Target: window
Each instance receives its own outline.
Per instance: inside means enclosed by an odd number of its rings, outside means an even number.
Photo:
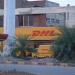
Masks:
[[[0,16],[0,27],[3,27],[3,16]]]
[[[56,19],[56,23],[59,24],[59,20]]]
[[[51,23],[55,23],[55,19],[52,18],[51,21]]]
[[[19,26],[23,26],[23,15],[19,15],[18,17],[19,19]]]
[[[33,15],[19,15],[18,19],[19,17],[19,26],[32,26],[33,25],[32,16]]]

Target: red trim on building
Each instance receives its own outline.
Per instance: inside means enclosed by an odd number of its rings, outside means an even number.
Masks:
[[[8,35],[9,34],[0,34],[0,41],[3,41],[7,39]]]

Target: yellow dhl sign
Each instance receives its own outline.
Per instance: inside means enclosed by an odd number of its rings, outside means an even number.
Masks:
[[[17,37],[27,35],[25,36],[29,36],[30,40],[53,40],[57,38],[61,33],[58,28],[54,27],[30,27],[26,28],[22,27],[23,28],[16,28],[16,35]],[[4,32],[3,31],[2,27],[1,29],[0,27],[0,33]]]
[[[57,38],[61,33],[56,27],[30,27],[32,28],[28,27],[30,28],[17,28],[16,31],[16,35],[19,36],[24,35],[28,35],[30,38],[30,40],[53,40]]]

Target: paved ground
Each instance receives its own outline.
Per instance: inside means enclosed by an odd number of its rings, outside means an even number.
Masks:
[[[16,72],[27,72],[37,75],[75,75],[75,67],[67,67],[53,66],[48,66],[40,65],[42,66],[38,65],[27,65],[13,64],[0,64],[0,71],[2,72],[3,71],[10,72],[10,71],[14,72],[18,71]]]
[[[74,68],[75,65],[75,64],[73,64],[72,62],[71,67],[64,63],[60,63],[59,65],[58,61],[52,58],[37,59],[28,59],[30,60],[24,59],[26,60],[22,59],[19,59],[11,57],[0,57],[0,70],[1,74],[0,75],[3,73],[3,74],[8,75],[8,74],[7,73],[9,72],[26,72],[23,74],[25,75],[25,73],[30,73],[38,75],[75,75],[75,66]],[[5,74],[4,72],[8,72]],[[12,74],[9,73],[9,74],[10,75]],[[14,73],[13,75],[15,75]],[[62,66],[59,66],[60,65]]]
[[[48,66],[46,65],[51,66],[66,66],[64,67],[68,66],[72,66],[75,67],[75,63],[61,63],[56,60],[57,59],[51,58],[44,58],[38,59],[28,58],[22,59],[11,57],[0,57],[0,63],[3,64],[23,64],[21,65],[25,64],[26,66],[27,64],[31,65],[29,64],[34,65],[44,65]]]
[[[0,75],[35,75],[35,74],[24,72],[0,72]]]
[[[25,64],[33,64],[38,63],[36,64],[42,63],[46,64],[47,63],[56,63],[58,61],[56,59],[52,58],[40,58],[42,59],[35,58],[37,59],[29,58],[22,59],[11,57],[0,57],[0,63],[10,63],[19,64],[17,63],[21,62]]]

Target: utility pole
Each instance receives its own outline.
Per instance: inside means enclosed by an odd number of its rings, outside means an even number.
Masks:
[[[4,42],[3,55],[3,56],[7,56],[11,54],[11,50],[13,41],[15,36],[15,0],[4,0],[4,34],[8,34],[8,39]]]

